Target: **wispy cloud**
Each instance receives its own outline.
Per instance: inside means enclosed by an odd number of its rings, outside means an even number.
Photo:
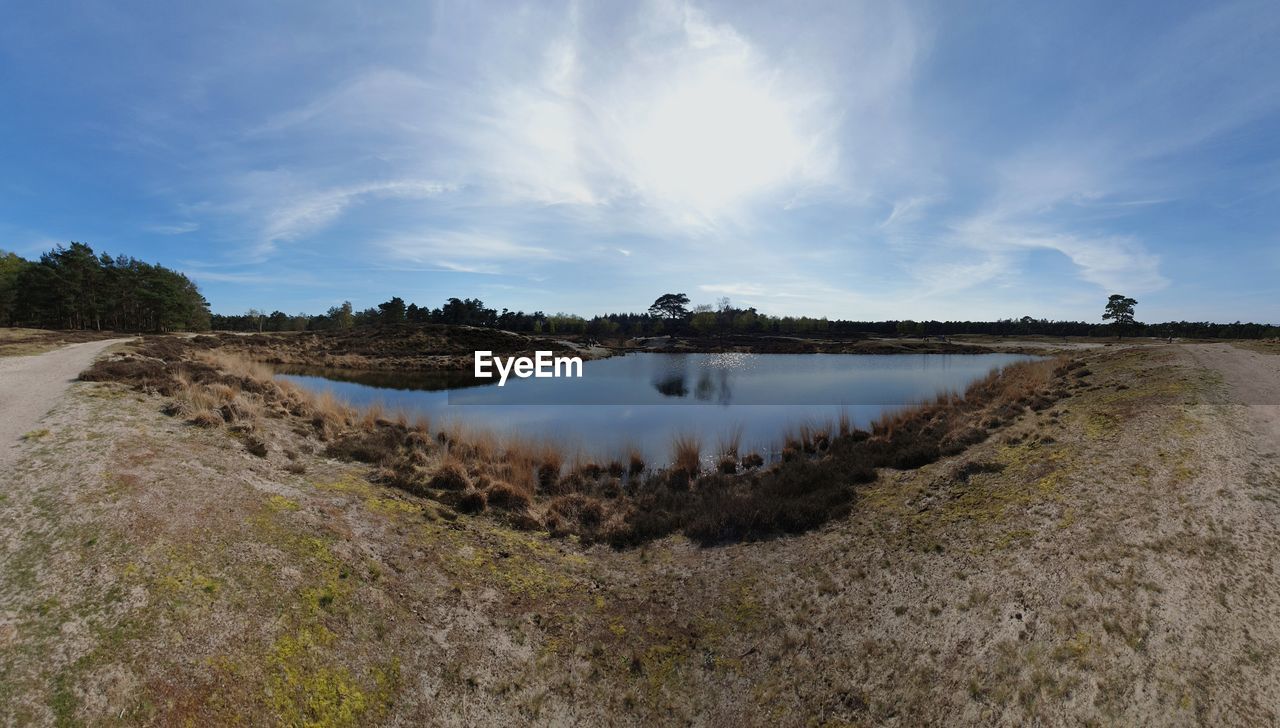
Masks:
[[[418,265],[428,265],[440,270],[470,273],[499,274],[510,270],[513,265],[557,260],[561,256],[547,247],[516,242],[505,237],[469,231],[439,231],[413,235],[403,235],[380,241],[376,245],[388,258]]]
[[[195,222],[183,222],[181,223],[159,224],[147,225],[143,227],[145,231],[161,235],[180,235],[194,232],[200,229],[200,225]]]
[[[269,254],[280,244],[318,233],[336,220],[352,207],[368,199],[428,199],[456,190],[456,185],[437,181],[405,179],[388,180],[317,189],[292,185],[282,189],[279,185],[281,176],[273,173],[253,173],[245,181],[246,187],[260,191],[248,204],[259,208],[261,222],[253,252],[260,257]]]
[[[915,195],[894,202],[888,215],[879,225],[880,229],[884,229],[918,220],[923,214],[928,206],[938,201],[937,196],[923,195]]]
[[[991,257],[986,263],[954,269],[953,279],[969,286],[981,284],[999,275],[1018,275],[1007,257],[1011,252],[1021,250],[1049,250],[1063,254],[1077,269],[1080,277],[1104,290],[1112,292],[1145,293],[1164,288],[1170,281],[1160,273],[1160,259],[1135,238],[1124,236],[1083,236],[995,217],[969,219],[957,229],[958,238],[973,249],[987,252]]]

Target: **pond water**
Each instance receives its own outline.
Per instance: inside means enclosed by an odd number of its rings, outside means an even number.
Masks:
[[[649,463],[667,463],[672,437],[682,433],[699,435],[707,458],[724,436],[736,429],[742,433],[742,451],[758,450],[767,456],[779,448],[784,432],[800,425],[836,421],[843,411],[856,426],[864,427],[883,412],[913,404],[947,391],[962,392],[969,384],[992,371],[1034,357],[999,353],[972,355],[705,354],[637,353],[584,363],[582,378],[509,378],[505,386],[457,375],[282,369],[276,375],[315,392],[330,391],[339,399],[358,407],[378,403],[389,410],[428,416],[437,430],[444,422],[555,443],[567,452],[605,460],[624,454],[630,446],[641,449]]]

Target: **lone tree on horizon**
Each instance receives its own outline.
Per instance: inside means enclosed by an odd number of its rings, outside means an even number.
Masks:
[[[673,321],[686,318],[690,312],[686,307],[690,300],[687,295],[680,293],[669,293],[661,296],[649,307],[648,311],[650,315],[662,317]]]
[[[1109,298],[1102,316],[1103,321],[1109,320],[1113,321],[1117,328],[1117,335],[1120,339],[1125,327],[1133,325],[1135,321],[1134,308],[1137,304],[1136,300],[1120,294],[1112,294]]]

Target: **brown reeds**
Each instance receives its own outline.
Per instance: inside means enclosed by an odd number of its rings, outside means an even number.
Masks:
[[[672,463],[669,471],[671,486],[676,487],[687,488],[702,470],[701,457],[702,441],[695,435],[686,433],[674,436],[672,440]]]

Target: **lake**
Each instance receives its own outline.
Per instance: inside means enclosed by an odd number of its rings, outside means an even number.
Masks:
[[[969,384],[996,369],[1035,357],[1001,353],[971,355],[721,354],[636,353],[584,363],[582,378],[508,379],[505,387],[459,375],[303,369],[280,369],[276,376],[316,392],[331,391],[336,398],[358,407],[378,403],[390,410],[429,417],[435,429],[448,422],[555,443],[567,452],[605,460],[624,454],[629,447],[639,448],[651,464],[667,463],[672,435],[689,433],[699,435],[708,458],[720,439],[736,428],[742,432],[742,451],[758,450],[767,456],[779,450],[784,432],[801,424],[835,421],[844,411],[855,426],[864,427],[884,411],[904,407],[947,391],[962,392]]]

